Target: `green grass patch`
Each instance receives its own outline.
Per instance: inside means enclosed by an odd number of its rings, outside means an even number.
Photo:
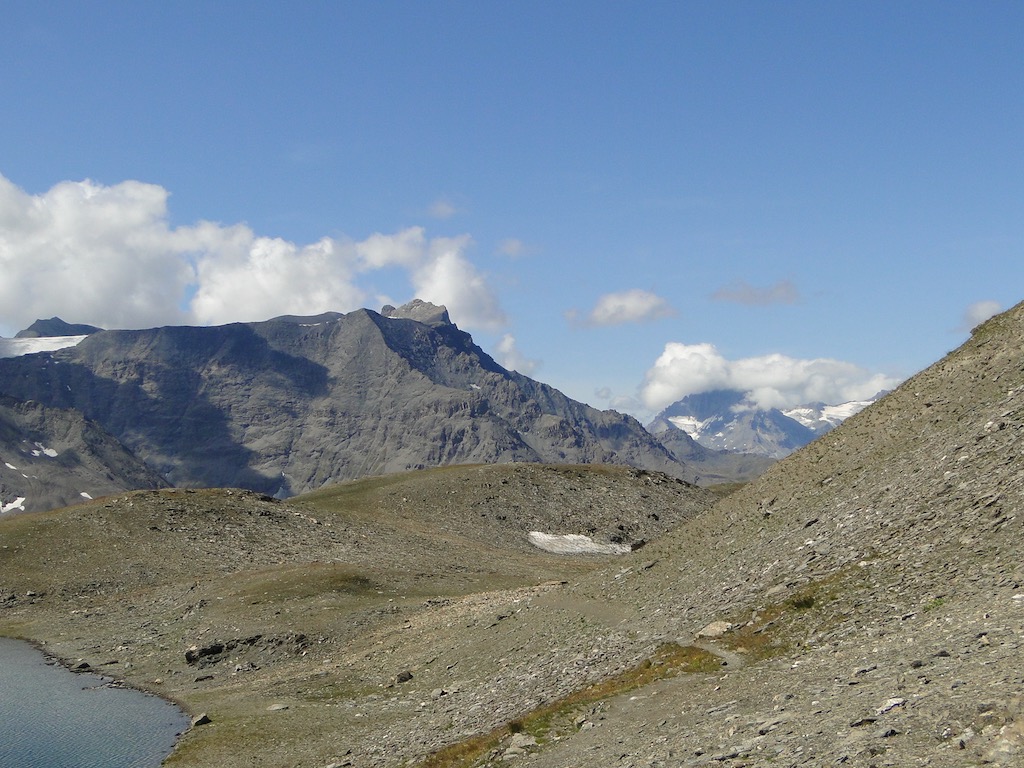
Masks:
[[[944,597],[937,597],[932,599],[925,603],[923,607],[923,611],[930,611],[935,610],[943,606],[947,602]]]

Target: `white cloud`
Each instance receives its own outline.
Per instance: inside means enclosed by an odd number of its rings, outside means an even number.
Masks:
[[[777,304],[797,304],[801,299],[799,291],[791,281],[784,280],[765,288],[758,288],[742,280],[738,280],[717,290],[711,297],[713,300],[736,303],[749,306],[767,306]]]
[[[0,323],[23,327],[39,317],[49,317],[59,310],[68,320],[113,327],[136,327],[185,319],[178,303],[192,276],[189,264],[181,256],[174,232],[167,225],[167,193],[159,186],[130,181],[107,188],[89,181],[60,183],[42,195],[29,195],[0,175]]]
[[[505,369],[514,370],[524,375],[531,376],[539,366],[539,361],[527,358],[518,348],[515,337],[511,334],[505,334],[499,341],[496,347],[496,359]]]
[[[456,238],[437,238],[430,243],[426,256],[411,275],[416,297],[438,304],[444,304],[448,309],[453,322],[479,328],[495,330],[507,324],[507,320],[496,297],[484,278],[466,258],[463,252],[470,243],[468,235]]]
[[[236,321],[256,321],[283,314],[316,314],[326,311],[349,311],[362,305],[365,295],[353,282],[356,260],[354,247],[341,246],[328,237],[305,247],[276,238],[254,237],[250,231],[239,249],[224,243],[215,250],[205,252],[196,262],[197,289],[190,310],[197,321],[204,324],[221,324]]]
[[[772,354],[729,361],[711,344],[688,345],[671,341],[646,375],[641,392],[644,404],[652,410],[657,411],[688,395],[716,389],[735,389],[748,393],[749,399],[763,408],[782,408],[820,401],[832,404],[853,400],[866,399],[897,384],[899,379],[879,373],[873,373],[853,364],[828,358],[798,359],[779,354]]]
[[[639,289],[633,289],[601,296],[587,317],[587,325],[604,326],[618,325],[633,322],[646,322],[676,314],[665,299],[651,292]],[[570,310],[565,315],[572,322],[578,315],[577,310]]]
[[[10,334],[38,318],[59,315],[66,320],[113,328],[134,328],[188,322],[201,324],[261,320],[282,314],[314,314],[329,310],[349,311],[365,305],[368,294],[361,281],[374,272],[397,269],[411,295],[448,306],[452,319],[466,328],[500,329],[507,321],[496,296],[465,254],[470,237],[429,239],[420,226],[389,234],[375,234],[359,242],[327,237],[308,245],[258,235],[246,226],[200,222],[191,226],[170,226],[165,188],[130,180],[108,187],[90,181],[61,183],[39,196],[26,193],[0,174],[0,328]]]
[[[970,331],[979,325],[992,317],[1002,311],[1002,306],[999,302],[992,300],[983,300],[971,304],[965,311],[962,320],[961,330]]]

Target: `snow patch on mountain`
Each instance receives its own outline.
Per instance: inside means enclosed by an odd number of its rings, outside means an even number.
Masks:
[[[704,431],[715,419],[707,419],[703,420],[687,416],[673,416],[668,418],[668,421],[678,428],[685,432],[692,438],[700,442],[699,438],[704,436]]]
[[[875,400],[863,400],[861,401],[852,401],[835,405],[827,405],[823,403],[818,403],[801,406],[783,411],[786,416],[795,420],[807,427],[816,433],[821,434],[828,431],[862,410]]]
[[[24,512],[25,508],[26,497],[17,497],[15,500],[7,504],[3,504],[0,501],[0,514],[1,514],[17,510]]]
[[[528,539],[531,544],[545,551],[558,554],[625,554],[631,551],[631,546],[612,543],[604,544],[596,542],[588,536],[579,534],[571,534],[559,535],[533,531],[528,534]]]

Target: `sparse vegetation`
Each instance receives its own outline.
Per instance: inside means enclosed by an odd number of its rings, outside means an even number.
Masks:
[[[553,729],[558,728],[562,732],[569,732],[577,727],[574,720],[577,715],[610,698],[636,690],[659,680],[670,678],[680,674],[708,674],[716,672],[720,666],[720,660],[708,651],[695,647],[668,643],[660,646],[650,657],[634,667],[603,681],[592,684],[536,709],[483,736],[476,736],[440,750],[421,763],[419,768],[469,768],[495,750],[514,733],[528,732],[542,744]]]

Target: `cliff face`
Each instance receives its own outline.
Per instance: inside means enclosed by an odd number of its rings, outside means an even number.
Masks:
[[[57,407],[77,409],[111,433],[174,486],[238,486],[285,497],[341,480],[424,467],[479,462],[621,463],[690,478],[694,475],[629,417],[588,407],[543,384],[502,368],[449,321],[443,309],[420,302],[383,314],[366,310],[308,318],[286,317],[265,322],[208,328],[180,327],[94,333],[77,346],[52,353],[0,360],[0,392]]]

